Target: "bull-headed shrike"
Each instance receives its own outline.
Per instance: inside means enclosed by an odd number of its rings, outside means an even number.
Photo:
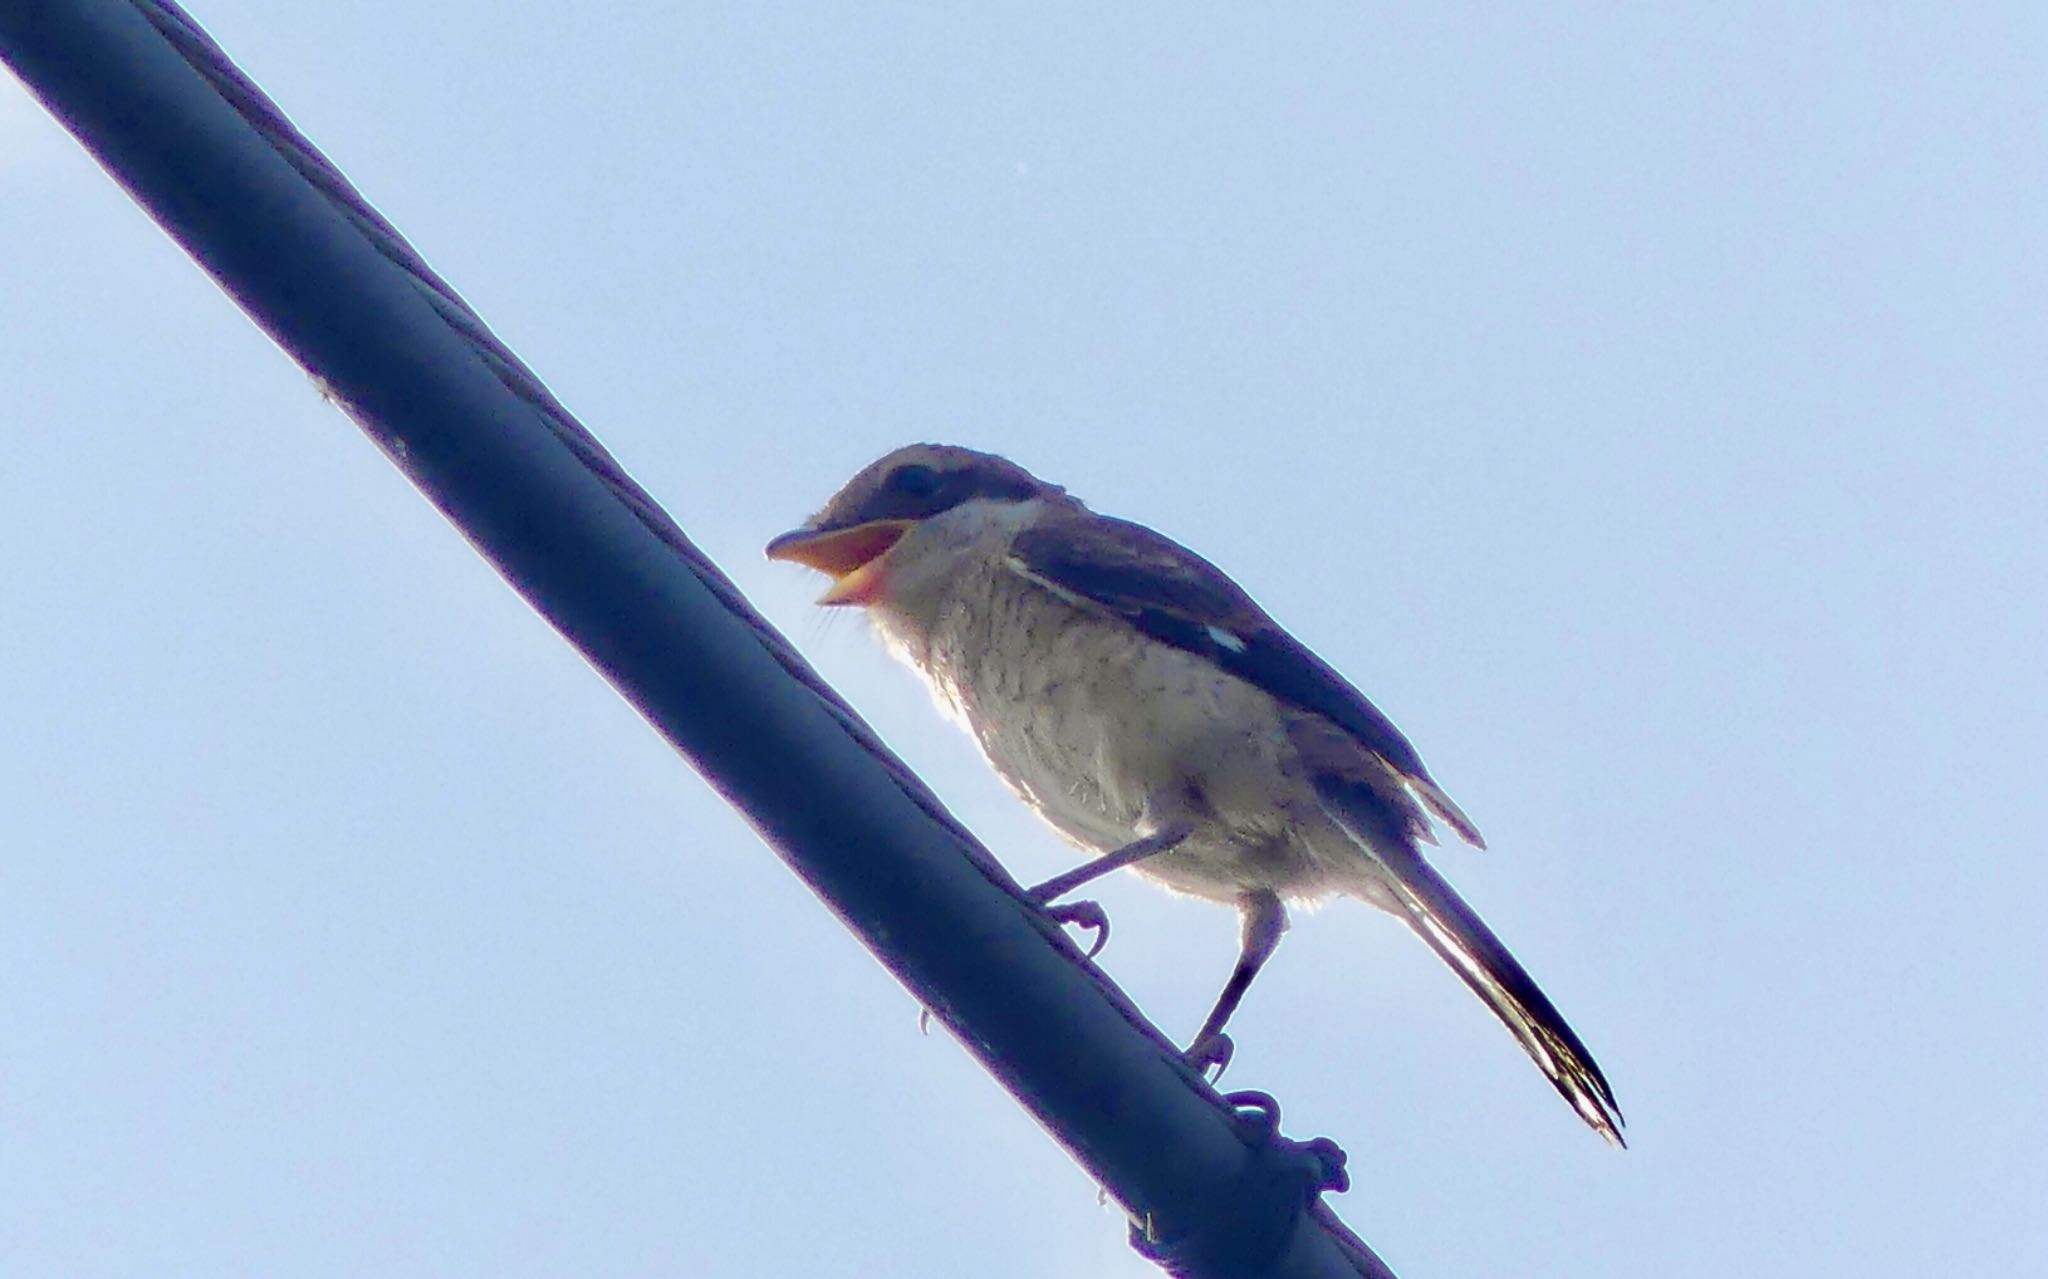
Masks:
[[[1430,775],[1415,749],[1380,711],[1209,562],[1152,529],[1092,512],[1077,499],[1003,458],[955,446],[912,444],[861,470],[801,527],[772,540],[767,555],[822,570],[835,580],[819,603],[863,607],[891,649],[926,680],[1018,796],[1095,860],[1033,891],[1042,902],[1123,864],[1173,890],[1239,907],[1243,925],[1239,962],[1188,1053],[1198,1063],[1220,1065],[1230,1048],[1222,1029],[1287,926],[1283,900],[1313,902],[1338,893],[1360,898],[1406,922],[1505,1024],[1560,1094],[1599,1134],[1620,1145],[1622,1120],[1610,1086],[1578,1036],[1491,930],[1420,855],[1434,818],[1480,848],[1479,831]]]

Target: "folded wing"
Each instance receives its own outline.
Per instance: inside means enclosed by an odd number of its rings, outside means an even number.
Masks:
[[[1430,776],[1417,751],[1391,721],[1329,665],[1285,632],[1230,578],[1194,552],[1143,525],[1078,511],[1071,518],[1044,521],[1021,532],[1011,545],[1010,567],[1078,607],[1123,621],[1150,638],[1194,654],[1292,706],[1322,716],[1387,763],[1429,810],[1473,846],[1485,847],[1476,826]]]

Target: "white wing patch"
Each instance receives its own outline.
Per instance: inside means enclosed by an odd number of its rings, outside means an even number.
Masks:
[[[1101,601],[1089,598],[1062,585],[1034,571],[1018,556],[1012,554],[1005,557],[1006,564],[1014,572],[1072,605],[1091,612],[1100,612],[1103,606]],[[1212,643],[1232,653],[1244,653],[1249,645],[1241,636],[1223,627],[1211,624],[1202,628]]]
[[[1210,639],[1219,646],[1234,653],[1243,653],[1248,646],[1243,639],[1229,630],[1213,625],[1207,625],[1205,630]]]
[[[1019,576],[1049,592],[1066,603],[1085,612],[1096,613],[1103,611],[1102,603],[1070,589],[1034,571],[1025,561],[1015,554],[1007,554],[1004,558],[1005,564]]]

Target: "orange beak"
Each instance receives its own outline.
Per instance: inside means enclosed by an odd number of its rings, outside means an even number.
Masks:
[[[774,538],[765,549],[768,559],[798,563],[831,575],[836,581],[817,601],[822,605],[864,605],[876,597],[883,587],[878,563],[916,521],[884,519],[833,530],[797,529]]]

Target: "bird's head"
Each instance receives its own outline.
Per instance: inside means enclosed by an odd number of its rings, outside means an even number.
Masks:
[[[1060,496],[1065,490],[1035,477],[1023,468],[999,456],[951,445],[915,444],[899,448],[862,469],[802,526],[772,539],[765,549],[769,559],[799,563],[830,575],[836,580],[818,602],[827,605],[869,604],[882,590],[885,559],[912,531],[971,502],[1015,504]]]

